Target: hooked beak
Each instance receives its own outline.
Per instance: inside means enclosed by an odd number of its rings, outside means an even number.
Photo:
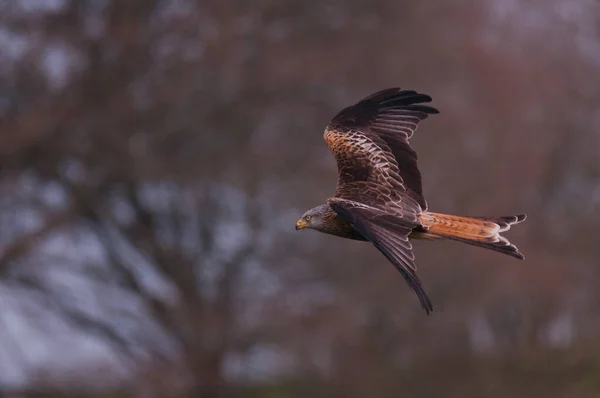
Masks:
[[[300,230],[308,227],[309,225],[309,223],[308,223],[302,219],[301,219],[297,221],[295,228],[296,230]]]

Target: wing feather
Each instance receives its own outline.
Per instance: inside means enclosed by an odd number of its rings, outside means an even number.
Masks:
[[[421,177],[417,165],[417,155],[407,142],[418,127],[418,123],[430,114],[439,113],[436,109],[421,104],[432,100],[429,96],[412,91],[401,91],[398,87],[380,91],[369,96],[352,106],[345,108],[334,117],[325,130],[324,137],[336,160],[338,169],[338,179],[335,196],[328,200],[329,205],[341,217],[351,224],[363,237],[371,242],[401,273],[409,285],[414,290],[427,313],[432,312],[432,306],[416,274],[415,259],[408,236],[414,228],[420,225],[418,216],[427,204],[422,194]]]
[[[343,197],[345,184],[358,181],[371,181],[398,190],[414,199],[423,210],[428,206],[422,194],[421,176],[417,166],[417,155],[408,142],[418,127],[418,123],[429,115],[439,113],[435,108],[420,104],[431,101],[430,97],[412,90],[401,90],[397,88],[391,88],[374,93],[352,106],[345,108],[334,117],[325,130],[324,137],[334,156],[338,165],[338,186],[335,194]]]
[[[368,240],[400,271],[407,283],[416,293],[422,306],[428,314],[433,310],[431,302],[424,290],[416,272],[415,259],[408,236],[412,230],[412,223],[405,218],[389,215],[376,208],[359,203],[337,198],[330,198],[329,203],[332,209],[340,216],[353,225],[356,230]]]

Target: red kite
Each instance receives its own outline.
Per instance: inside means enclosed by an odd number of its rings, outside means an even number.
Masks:
[[[337,161],[338,179],[335,194],[328,199],[327,203],[306,211],[296,225],[297,230],[308,228],[345,238],[371,242],[402,274],[406,281],[418,296],[422,306],[428,314],[434,309],[417,276],[410,238],[431,240],[450,239],[500,252],[519,259],[525,258],[501,233],[509,230],[511,226],[525,220],[525,215],[502,217],[465,217],[429,212],[422,191],[421,176],[417,166],[417,153],[410,147],[409,140],[417,128],[419,122],[430,115],[439,113],[435,108],[421,104],[431,102],[431,97],[416,92],[391,88],[372,94],[354,105],[344,109],[336,115],[325,129],[324,138]]]

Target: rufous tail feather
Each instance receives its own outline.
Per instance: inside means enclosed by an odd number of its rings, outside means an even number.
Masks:
[[[444,214],[429,212],[424,212],[419,215],[419,218],[427,235],[455,240],[503,253],[519,259],[524,259],[524,256],[518,251],[517,247],[509,242],[501,233],[509,230],[511,226],[522,222],[526,219],[526,215],[521,215],[502,217],[466,217]]]

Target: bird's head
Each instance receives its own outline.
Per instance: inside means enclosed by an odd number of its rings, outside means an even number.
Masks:
[[[296,222],[296,230],[299,230],[307,228],[318,230],[323,230],[326,226],[327,218],[331,210],[328,204],[324,204],[311,209],[305,212],[300,219]]]

